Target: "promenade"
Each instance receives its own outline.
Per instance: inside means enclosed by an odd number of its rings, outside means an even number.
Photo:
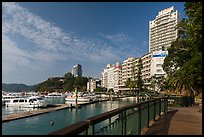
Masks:
[[[170,107],[168,113],[156,121],[148,130],[145,134],[146,135],[202,135],[202,113],[198,112],[199,108],[198,106],[191,106],[193,107],[188,107],[178,108]]]

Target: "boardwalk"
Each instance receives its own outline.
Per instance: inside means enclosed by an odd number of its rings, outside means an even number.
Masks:
[[[170,111],[153,124],[146,133],[145,135],[202,135],[202,113],[198,112],[199,109],[198,106],[192,106],[194,107],[178,108],[169,108]]]

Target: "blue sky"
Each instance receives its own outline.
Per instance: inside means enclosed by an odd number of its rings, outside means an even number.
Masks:
[[[82,75],[86,77],[96,77],[101,78],[101,73],[107,63],[112,63],[121,62],[125,60],[129,57],[140,57],[148,52],[149,31],[149,21],[154,19],[158,12],[166,8],[173,6],[179,11],[181,18],[184,18],[184,2],[27,2],[7,3],[3,2],[2,7],[2,82],[7,83],[23,83],[29,85],[36,84],[45,81],[48,77],[63,76],[66,72],[70,72],[74,64],[82,64]]]

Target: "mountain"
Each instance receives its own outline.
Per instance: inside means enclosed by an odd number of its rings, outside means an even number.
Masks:
[[[10,84],[2,83],[2,90],[5,91],[14,92],[29,91],[35,91],[38,85],[39,84],[28,86],[24,84],[18,84],[14,83]]]

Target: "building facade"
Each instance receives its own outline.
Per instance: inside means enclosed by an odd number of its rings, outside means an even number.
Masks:
[[[151,62],[152,54],[150,53],[148,53],[146,54],[141,57],[142,63],[142,71],[141,69],[142,80],[144,81],[144,85],[147,86],[150,84],[151,74],[150,76],[151,66]]]
[[[176,29],[176,25],[178,24],[179,20],[179,15],[178,10],[175,10],[173,5],[172,7],[165,9],[159,12],[155,19],[151,21],[149,21],[149,52],[157,51],[162,50],[166,50],[171,46],[171,42],[175,40],[178,36],[178,29]]]
[[[122,85],[122,65],[121,64],[117,62],[114,68],[114,73],[113,77],[114,81],[114,89],[113,87],[114,92],[119,92],[120,88]]]
[[[114,82],[115,84],[114,79],[114,71],[115,65],[114,64],[110,65],[112,64],[107,64],[106,67],[102,72],[102,87],[108,88],[107,89],[107,90],[115,88],[114,87]]]
[[[157,77],[161,76],[165,76],[166,74],[164,71],[162,66],[164,62],[165,57],[168,55],[168,51],[154,51],[153,53],[152,51],[151,64],[151,68],[150,77],[154,76]]]
[[[101,86],[101,80],[93,78],[89,79],[89,81],[87,83],[87,91],[91,92],[95,92],[94,91],[96,88]]]
[[[75,77],[82,77],[82,68],[80,64],[75,64],[73,67],[72,71],[72,75]]]

